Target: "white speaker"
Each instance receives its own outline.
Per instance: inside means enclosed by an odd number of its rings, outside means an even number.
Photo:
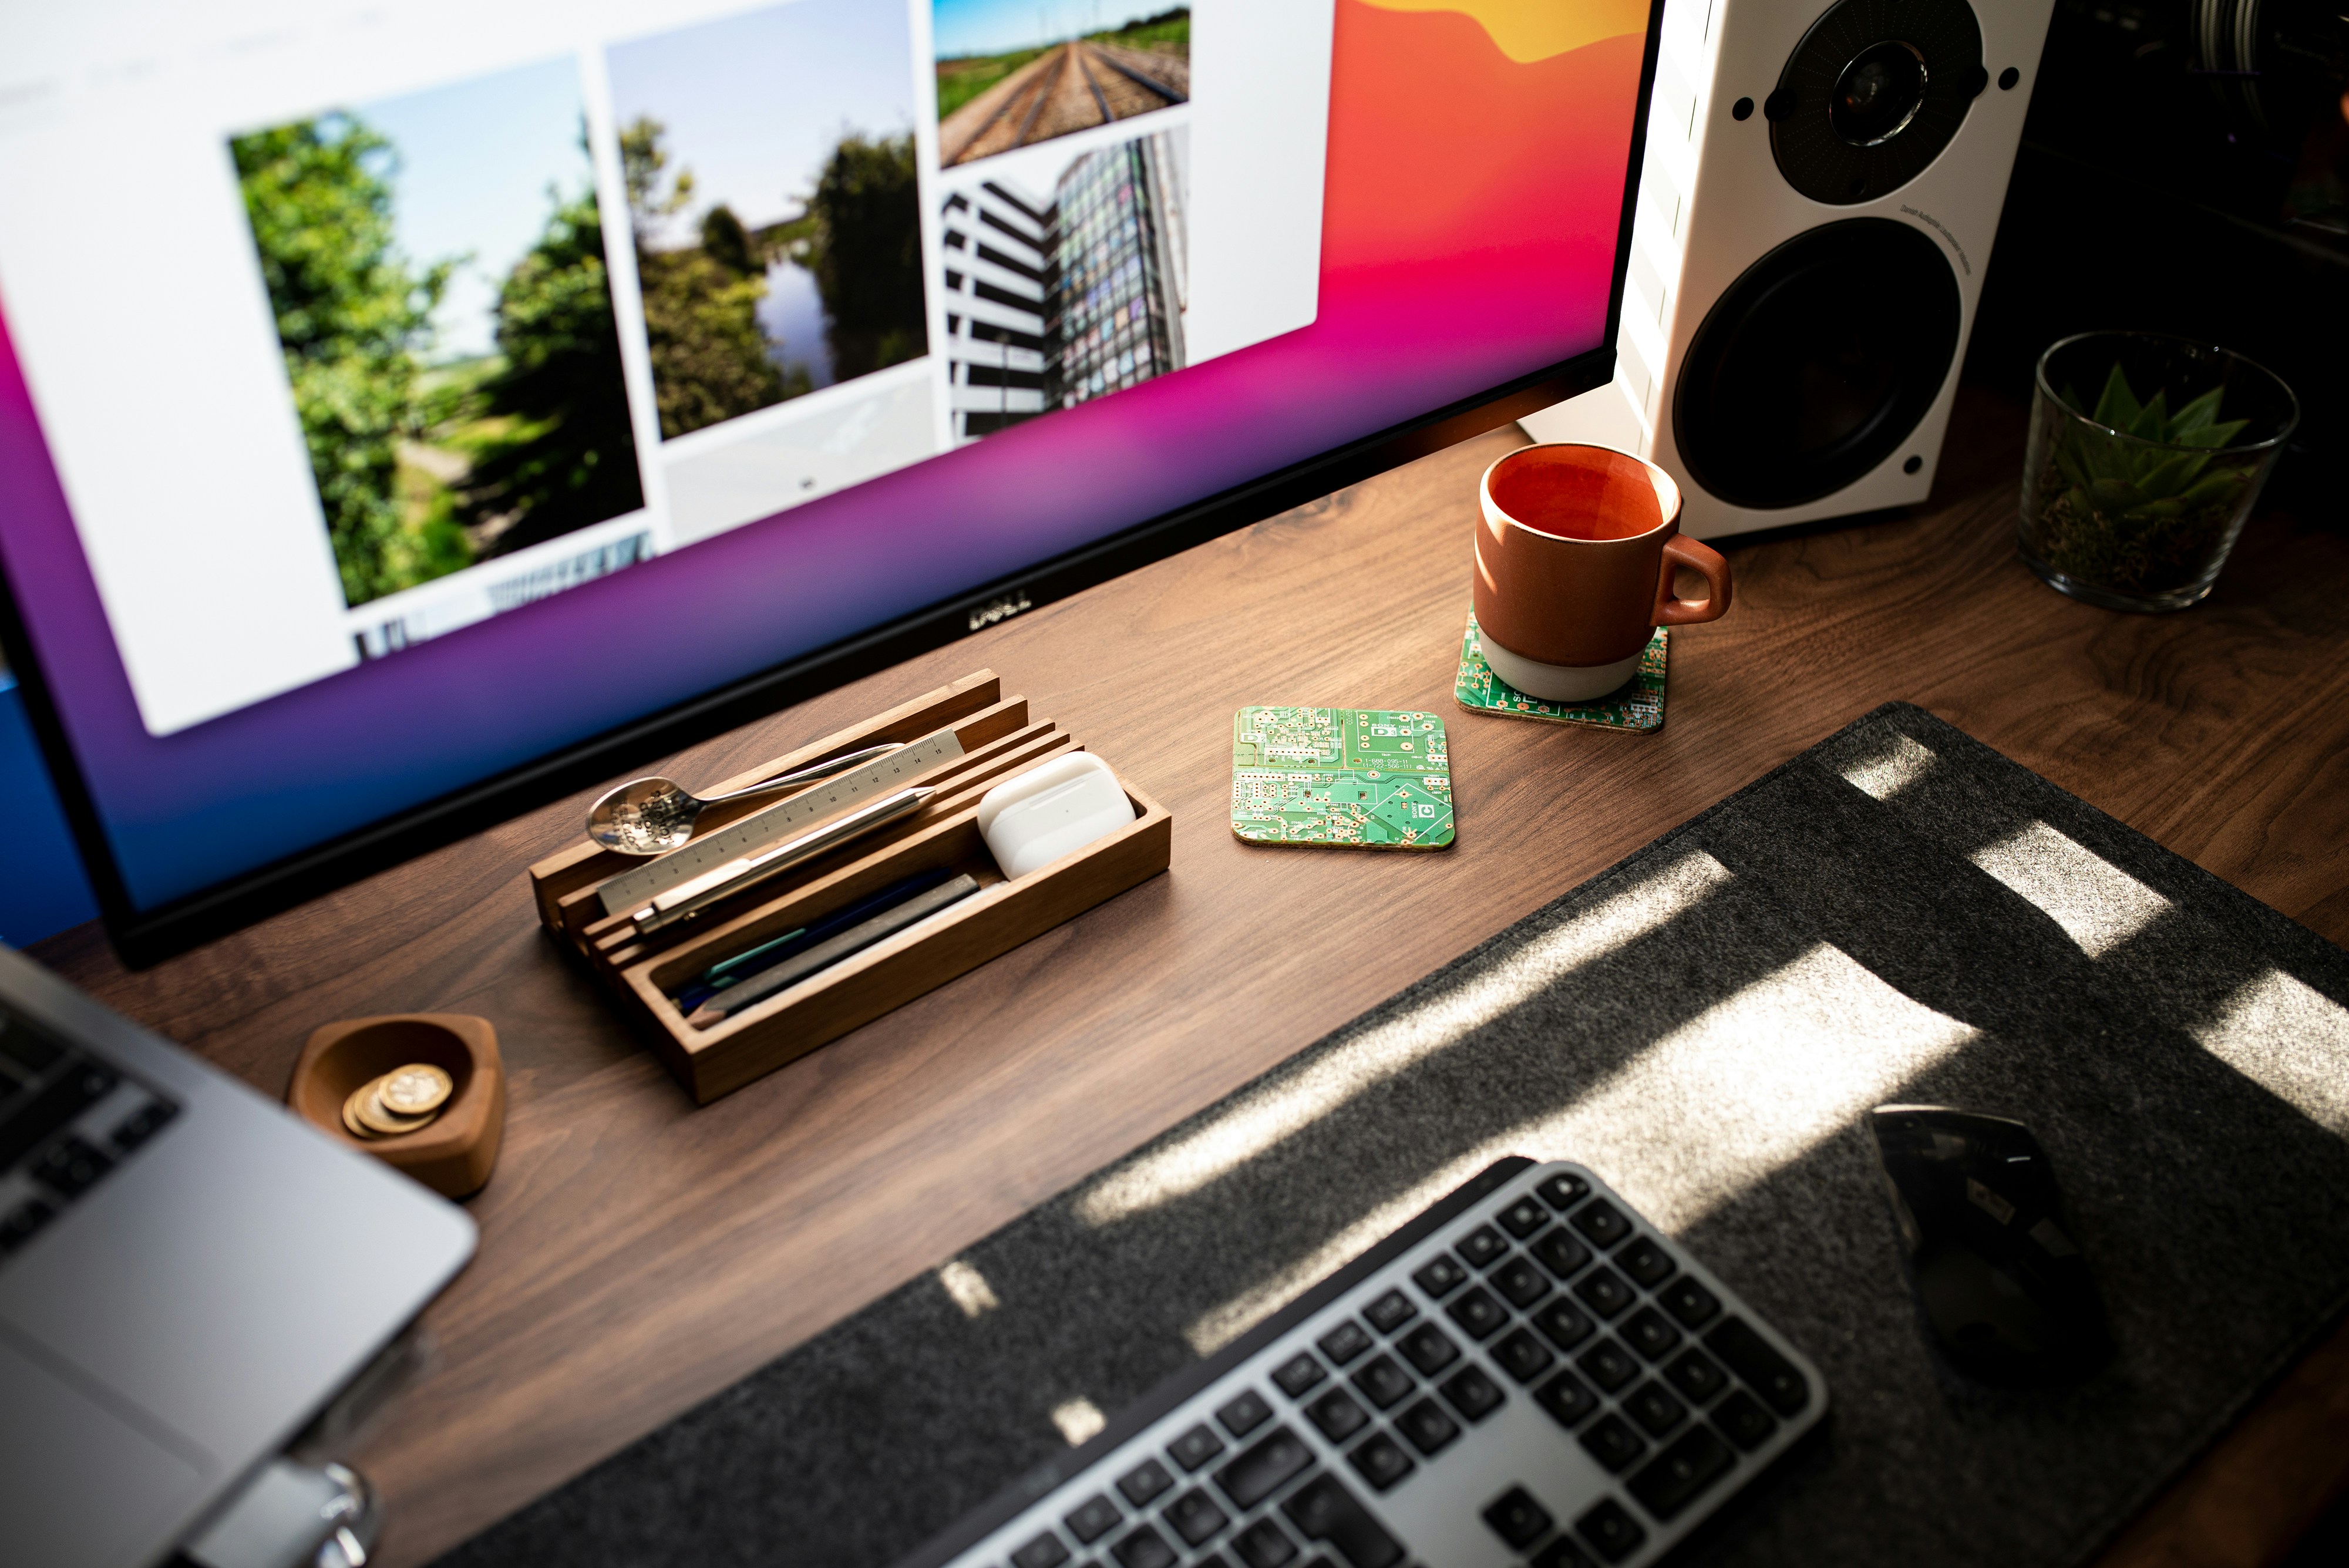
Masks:
[[[1593,441],[1651,457],[1682,485],[1686,533],[1710,537],[1917,502],[1929,493],[2052,10],[2052,0],[1844,0],[1820,11],[1815,0],[1666,0],[1612,384],[1521,421],[1534,440]]]

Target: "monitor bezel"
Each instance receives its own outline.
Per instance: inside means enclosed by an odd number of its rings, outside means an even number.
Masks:
[[[601,781],[994,625],[977,612],[1025,597],[1024,613],[1471,437],[1611,381],[1661,36],[1663,0],[1651,3],[1601,346],[1325,452],[687,700],[164,904],[143,909],[131,900],[18,610],[4,564],[0,566],[0,639],[97,899],[106,935],[125,965],[150,966]]]

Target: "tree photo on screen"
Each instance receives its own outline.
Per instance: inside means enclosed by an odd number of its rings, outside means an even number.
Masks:
[[[910,121],[911,34],[902,11],[857,0],[794,0],[793,4],[634,41],[610,50],[610,72],[647,342],[663,438],[679,437],[919,357],[926,351],[918,178]]]
[[[326,113],[237,136],[229,142],[346,602],[355,607],[642,506],[643,500],[573,66],[556,62],[398,99]]]

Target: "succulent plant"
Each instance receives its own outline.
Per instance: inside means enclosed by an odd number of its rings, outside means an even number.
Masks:
[[[2131,591],[2166,591],[2189,585],[2224,542],[2258,462],[2221,453],[2250,421],[2220,420],[2222,389],[2215,387],[2170,410],[2166,388],[2140,403],[2123,369],[2116,362],[2093,409],[2066,385],[2061,401],[2088,424],[2063,418],[2051,432],[2054,460],[2040,468],[2033,530],[2042,556],[2059,571],[2075,578]]]

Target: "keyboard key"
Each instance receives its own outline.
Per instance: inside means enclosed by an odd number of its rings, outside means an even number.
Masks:
[[[1552,1516],[1522,1487],[1512,1487],[1483,1510],[1480,1517],[1512,1549],[1522,1550],[1548,1532],[1554,1523]]]
[[[1280,1568],[1299,1556],[1299,1549],[1275,1521],[1268,1518],[1259,1520],[1238,1533],[1230,1543],[1233,1551],[1248,1568]]]
[[[1415,1462],[1392,1437],[1382,1432],[1374,1435],[1357,1447],[1349,1457],[1353,1467],[1374,1490],[1383,1493],[1415,1469]]]
[[[1651,1305],[1642,1308],[1625,1321],[1618,1331],[1633,1348],[1651,1362],[1661,1362],[1682,1344],[1682,1335],[1664,1315]]]
[[[1514,1306],[1522,1310],[1529,1307],[1553,1288],[1547,1277],[1522,1256],[1513,1257],[1492,1272],[1487,1282]]]
[[[1692,1330],[1700,1327],[1718,1313],[1721,1304],[1712,1293],[1692,1277],[1684,1275],[1660,1293],[1659,1299],[1667,1310],[1683,1327]]]
[[[1473,1230],[1457,1243],[1456,1250],[1470,1264],[1480,1270],[1488,1266],[1508,1252],[1508,1243],[1496,1230],[1487,1224]]]
[[[1144,1524],[1119,1541],[1112,1549],[1112,1554],[1123,1568],[1173,1568],[1178,1560],[1177,1553],[1152,1526]]]
[[[1313,1454],[1309,1447],[1284,1425],[1216,1471],[1216,1480],[1223,1491],[1238,1509],[1246,1512],[1312,1463]]]
[[[1460,1428],[1433,1399],[1424,1398],[1404,1409],[1395,1419],[1396,1428],[1423,1455],[1433,1455],[1459,1437]]]
[[[1390,1334],[1417,1315],[1417,1306],[1400,1290],[1389,1290],[1375,1300],[1365,1309],[1364,1314],[1380,1333]]]
[[[1713,1482],[1734,1467],[1733,1453],[1712,1430],[1700,1423],[1665,1449],[1629,1482],[1629,1490],[1649,1512],[1661,1521],[1670,1521]]]
[[[1604,1199],[1598,1199],[1585,1206],[1571,1216],[1569,1222],[1601,1250],[1610,1249],[1631,1233],[1631,1223],[1620,1211]]]
[[[30,1168],[31,1176],[62,1197],[71,1199],[96,1183],[114,1165],[112,1158],[78,1137],[67,1136],[56,1141]]]
[[[1441,1392],[1455,1409],[1470,1422],[1477,1421],[1505,1402],[1506,1394],[1482,1369],[1472,1365],[1455,1374],[1440,1386]]]
[[[1701,1406],[1710,1400],[1727,1382],[1726,1373],[1700,1350],[1691,1346],[1664,1369],[1665,1379],[1691,1403]]]
[[[1332,1365],[1343,1366],[1372,1347],[1374,1342],[1370,1334],[1358,1322],[1349,1319],[1317,1340],[1317,1346]]]
[[[114,1088],[119,1080],[110,1069],[88,1062],[74,1064],[56,1075],[29,1101],[18,1099],[0,1124],[0,1169],[5,1169]]]
[[[1571,1208],[1589,1192],[1588,1183],[1578,1176],[1562,1173],[1547,1178],[1537,1187],[1536,1191],[1553,1210],[1563,1211]]]
[[[1217,1419],[1234,1438],[1243,1438],[1271,1417],[1273,1412],[1268,1403],[1256,1391],[1251,1388],[1221,1407],[1216,1412]],[[1208,1451],[1199,1462],[1221,1451],[1220,1444]],[[1196,1469],[1196,1464],[1186,1462],[1185,1469]]]
[[[1594,1322],[1564,1297],[1550,1300],[1531,1315],[1532,1324],[1561,1351],[1569,1351],[1595,1331]]]
[[[1614,1260],[1616,1266],[1644,1289],[1652,1290],[1673,1273],[1677,1266],[1660,1243],[1651,1237],[1642,1236],[1629,1246],[1617,1252]]]
[[[1602,1318],[1611,1318],[1628,1307],[1635,1298],[1630,1286],[1610,1269],[1600,1267],[1588,1273],[1573,1286],[1574,1293]]]
[[[1463,1293],[1447,1305],[1447,1313],[1470,1338],[1482,1341],[1507,1324],[1509,1314],[1497,1300],[1479,1285]]]
[[[1562,1371],[1536,1392],[1535,1400],[1561,1425],[1571,1428],[1588,1417],[1598,1405],[1597,1396],[1572,1373]]]
[[[1054,1568],[1069,1560],[1071,1553],[1055,1533],[1047,1531],[1011,1552],[1011,1561],[1015,1568]]]
[[[1568,1279],[1588,1263],[1592,1254],[1587,1246],[1563,1227],[1557,1227],[1546,1232],[1530,1244],[1529,1251],[1552,1273],[1560,1279]]]
[[[1299,1397],[1327,1376],[1327,1371],[1310,1353],[1299,1353],[1271,1373],[1272,1380],[1293,1399]]]
[[[161,1101],[150,1100],[110,1131],[108,1141],[119,1154],[127,1154],[143,1144],[172,1118],[176,1113],[176,1106]]]
[[[1397,1341],[1397,1347],[1423,1376],[1432,1376],[1456,1359],[1460,1354],[1456,1345],[1433,1324],[1422,1324]]]
[[[23,1022],[0,1015],[0,1061],[14,1068],[15,1075],[27,1080],[40,1076],[65,1053],[67,1048]],[[5,1083],[8,1074],[0,1070],[0,1083]]]
[[[1496,1217],[1501,1226],[1512,1236],[1521,1241],[1547,1223],[1549,1216],[1546,1208],[1531,1197],[1519,1199],[1506,1209]]]
[[[1490,1354],[1507,1374],[1521,1384],[1529,1384],[1547,1370],[1554,1361],[1553,1351],[1529,1330],[1521,1326],[1506,1334],[1491,1347]]]
[[[1579,1439],[1586,1449],[1609,1472],[1620,1472],[1645,1452],[1646,1443],[1620,1416],[1611,1412],[1601,1417],[1583,1430]]]
[[[1393,1568],[1406,1556],[1402,1546],[1382,1528],[1336,1477],[1326,1472],[1304,1483],[1280,1507],[1306,1540],[1329,1542],[1353,1568]]]
[[[1751,1451],[1762,1446],[1775,1432],[1776,1422],[1753,1397],[1741,1389],[1729,1394],[1712,1412],[1713,1420],[1739,1448]]]
[[[1618,1562],[1636,1552],[1646,1540],[1645,1532],[1620,1504],[1608,1498],[1577,1520],[1576,1530],[1607,1563]]]
[[[1568,1537],[1558,1536],[1531,1558],[1530,1568],[1599,1568],[1594,1561]]]
[[[1640,1365],[1613,1340],[1601,1340],[1578,1358],[1576,1365],[1603,1391],[1612,1393],[1631,1380],[1640,1371]]]
[[[1170,1445],[1169,1451],[1185,1472],[1194,1472],[1223,1453],[1226,1445],[1203,1423],[1195,1427],[1175,1438]],[[1244,1397],[1257,1398],[1252,1395]],[[1227,1412],[1233,1407],[1226,1406]]]
[[[1204,1489],[1195,1489],[1178,1497],[1166,1506],[1163,1517],[1188,1546],[1196,1547],[1225,1528],[1230,1518]]]
[[[1660,1383],[1649,1381],[1623,1398],[1622,1407],[1650,1435],[1662,1437],[1686,1418],[1686,1406]]]
[[[1122,1516],[1115,1505],[1105,1494],[1095,1494],[1065,1517],[1063,1522],[1081,1544],[1089,1544],[1112,1530],[1121,1521]]]
[[[1371,1417],[1360,1403],[1343,1389],[1332,1389],[1306,1406],[1306,1413],[1325,1438],[1335,1443],[1343,1443],[1369,1424]]]
[[[1731,1316],[1705,1334],[1704,1345],[1780,1415],[1790,1417],[1803,1408],[1809,1399],[1807,1383],[1800,1372],[1742,1320]]]
[[[30,1240],[58,1212],[58,1207],[45,1199],[35,1198],[25,1199],[0,1220],[0,1257],[13,1252]]]
[[[1455,1259],[1449,1254],[1442,1254],[1412,1274],[1414,1282],[1432,1298],[1439,1300],[1470,1278],[1469,1272]]]
[[[1117,1481],[1117,1489],[1133,1507],[1140,1508],[1174,1486],[1174,1478],[1160,1462],[1154,1459],[1145,1461]]]
[[[1409,1394],[1415,1386],[1410,1375],[1389,1355],[1381,1354],[1361,1366],[1352,1376],[1354,1386],[1380,1410],[1387,1409]]]

